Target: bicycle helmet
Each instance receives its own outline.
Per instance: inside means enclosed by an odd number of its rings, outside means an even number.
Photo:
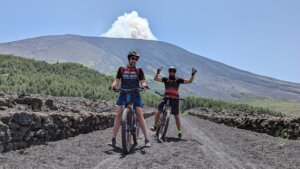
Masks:
[[[132,56],[138,57],[136,58],[139,59],[139,55],[140,56],[138,52],[136,51],[131,51],[129,52],[127,58],[128,56],[128,61],[131,57]]]
[[[170,66],[168,70],[169,71],[174,71],[176,74],[176,68],[174,66]]]

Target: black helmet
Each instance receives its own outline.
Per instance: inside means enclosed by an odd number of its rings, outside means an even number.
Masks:
[[[140,56],[138,52],[136,51],[130,51],[128,54],[128,61],[131,57],[132,56],[138,57],[136,58],[139,59],[139,55]]]
[[[176,74],[176,68],[174,66],[170,66],[168,70],[169,71],[174,71]]]

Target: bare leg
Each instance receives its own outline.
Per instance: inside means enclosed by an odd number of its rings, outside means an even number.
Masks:
[[[121,106],[117,106],[117,112],[114,122],[113,134],[113,138],[116,138],[117,134],[119,130],[122,118],[122,108]]]
[[[137,115],[137,120],[139,121],[141,129],[144,135],[146,141],[147,139],[148,141],[147,128],[146,123],[143,115],[143,111],[141,107],[136,107]]]
[[[178,132],[179,131],[181,131],[181,126],[180,117],[178,113],[176,116],[175,114],[175,119]]]
[[[155,114],[154,125],[156,125],[158,123],[161,113],[158,109],[157,112]]]

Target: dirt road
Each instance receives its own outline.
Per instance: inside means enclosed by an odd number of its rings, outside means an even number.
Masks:
[[[266,135],[230,127],[214,123],[194,117],[188,116],[182,118],[183,136],[182,140],[177,139],[175,127],[173,118],[172,118],[167,136],[166,142],[160,143],[154,138],[153,133],[149,132],[152,145],[150,148],[143,147],[143,138],[140,139],[140,144],[128,155],[124,157],[121,153],[121,149],[113,149],[110,144],[112,128],[87,134],[83,134],[76,137],[49,143],[46,145],[36,146],[26,149],[0,154],[0,169],[12,168],[16,169],[33,168],[72,168],[77,169],[92,168],[99,169],[107,168],[111,169],[116,168],[138,168],[136,169],[151,168],[171,169],[178,168],[195,168],[215,169],[226,168],[230,169],[235,168],[260,168],[264,169],[271,168],[299,168],[300,164],[300,140],[286,140]],[[153,117],[146,120],[149,128],[152,123]],[[118,146],[121,147],[120,142],[118,138]]]

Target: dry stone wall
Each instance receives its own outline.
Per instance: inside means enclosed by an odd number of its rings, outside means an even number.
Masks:
[[[266,133],[273,136],[277,137],[281,137],[291,139],[295,139],[300,138],[300,118],[292,117],[277,117],[265,114],[261,114],[251,113],[251,114],[236,110],[220,110],[204,108],[196,108],[188,111],[188,114],[194,116],[204,119],[212,121],[216,123],[225,124],[225,125],[253,131],[262,133]]]
[[[29,147],[29,146],[34,145],[45,144],[46,142],[59,140],[96,130],[103,130],[113,126],[113,123],[115,115],[115,108],[112,102],[99,101],[95,100],[94,101],[82,98],[62,97],[49,98],[45,96],[7,95],[2,94],[0,97],[0,109],[2,105],[0,112],[0,152],[5,152]],[[149,109],[146,109],[145,118],[154,114]]]

